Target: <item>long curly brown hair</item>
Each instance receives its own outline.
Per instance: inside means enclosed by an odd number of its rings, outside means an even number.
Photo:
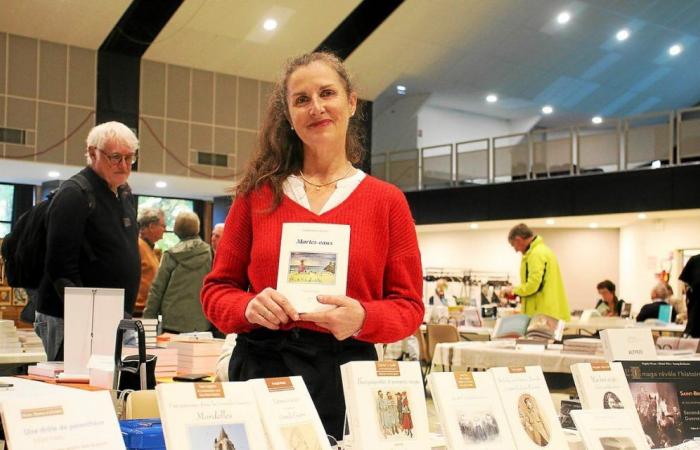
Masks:
[[[247,165],[242,179],[234,188],[235,194],[247,194],[267,184],[271,187],[274,197],[272,211],[280,204],[283,194],[282,184],[289,175],[299,172],[303,166],[303,143],[291,126],[288,112],[287,93],[287,85],[289,78],[297,69],[318,61],[325,63],[336,71],[348,96],[356,92],[351,79],[341,60],[330,52],[313,52],[299,56],[288,61],[281,77],[274,86],[269,98],[265,116],[259,133],[254,155]],[[354,166],[362,160],[365,150],[363,146],[363,130],[359,123],[362,113],[359,101],[356,113],[349,121],[346,139],[346,156]]]

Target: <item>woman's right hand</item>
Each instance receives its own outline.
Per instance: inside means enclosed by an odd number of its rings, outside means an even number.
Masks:
[[[296,321],[300,320],[298,314],[287,298],[273,288],[268,287],[256,295],[248,304],[245,311],[245,318],[252,324],[257,324],[269,329],[276,330],[291,320]]]

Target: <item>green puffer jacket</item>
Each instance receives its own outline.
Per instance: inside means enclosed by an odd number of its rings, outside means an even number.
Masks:
[[[545,245],[542,237],[538,236],[531,242],[529,249],[523,254],[520,271],[521,284],[512,291],[521,298],[523,303],[523,312],[530,316],[541,313],[566,321],[570,320],[570,313],[569,306],[557,259],[551,249]]]
[[[160,313],[163,317],[163,328],[170,331],[182,332],[205,331],[210,330],[211,325],[207,320],[202,310],[200,299],[200,293],[204,277],[211,270],[212,256],[210,246],[199,238],[195,237],[183,240],[164,253],[156,276],[151,286],[144,312],[144,318],[156,318]]]

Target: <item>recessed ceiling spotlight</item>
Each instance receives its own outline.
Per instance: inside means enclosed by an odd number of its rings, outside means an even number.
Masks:
[[[647,218],[647,214],[645,213],[639,213],[637,216],[638,219],[643,220]]]
[[[618,41],[624,41],[629,38],[630,33],[628,29],[625,28],[618,31],[615,36]]]
[[[48,174],[49,177],[52,178],[56,178],[60,177],[60,173],[57,171],[49,171]]]
[[[167,182],[163,181],[157,181],[155,184],[156,187],[159,188],[166,188],[167,186]]]
[[[594,229],[598,228],[599,227],[598,223],[594,222],[593,222],[589,224],[589,228]]]
[[[548,115],[552,113],[553,113],[553,107],[549,105],[546,105],[542,107],[541,112],[544,114]]]
[[[471,223],[470,225],[470,229],[477,229],[479,228],[479,224],[477,223]]]
[[[546,219],[546,224],[549,225],[554,225],[555,223],[555,219],[549,218],[550,219]]]
[[[397,94],[401,95],[405,95],[407,90],[406,91],[406,86],[402,85],[397,85],[396,88]]]
[[[596,116],[591,119],[591,121],[592,123],[598,125],[596,124],[601,124],[603,121],[602,117],[598,116]]]
[[[488,94],[486,97],[486,101],[489,103],[494,103],[498,101],[498,96],[495,94]]]
[[[571,14],[567,11],[564,11],[558,14],[556,19],[559,24],[565,24],[569,22],[571,18]]]
[[[278,24],[278,22],[274,19],[269,18],[271,19],[266,19],[263,24],[263,28],[268,31],[271,31],[277,28]]]
[[[679,54],[683,51],[683,46],[679,44],[675,44],[670,47],[669,47],[668,51],[669,55],[673,56],[677,56]]]

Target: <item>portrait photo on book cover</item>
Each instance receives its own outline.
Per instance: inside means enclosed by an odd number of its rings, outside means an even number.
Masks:
[[[622,437],[603,437],[599,438],[599,442],[604,450],[641,450],[637,448],[637,447],[629,437],[624,436]]]
[[[336,285],[336,266],[337,254],[331,253],[291,252],[289,266],[287,281],[291,283],[308,284]]]
[[[677,445],[683,443],[683,426],[677,389],[674,383],[646,383],[632,382],[629,387],[644,431],[653,448],[663,448]]]
[[[501,435],[498,423],[492,411],[473,411],[457,410],[457,414],[460,431],[465,444],[470,445],[482,443],[489,443],[494,444],[501,441]]]
[[[521,394],[518,400],[518,412],[521,424],[526,433],[534,443],[542,447],[547,446],[550,440],[550,428],[546,420],[536,399],[531,394]]]
[[[189,450],[250,450],[246,429],[244,423],[236,423],[232,424],[221,424],[213,425],[193,426],[189,428],[190,445]]]
[[[318,440],[313,424],[309,422],[303,422],[281,427],[282,434],[287,445],[288,450],[321,450],[322,447]]]
[[[12,304],[12,288],[8,287],[0,287],[0,306],[8,306]]]
[[[604,394],[603,399],[603,409],[623,409],[624,406],[618,396],[614,392],[609,391]]]
[[[377,390],[374,394],[376,405],[378,428],[382,437],[388,440],[409,440],[414,438],[413,429],[412,408],[411,401],[406,391],[399,388],[393,388],[389,390]]]

